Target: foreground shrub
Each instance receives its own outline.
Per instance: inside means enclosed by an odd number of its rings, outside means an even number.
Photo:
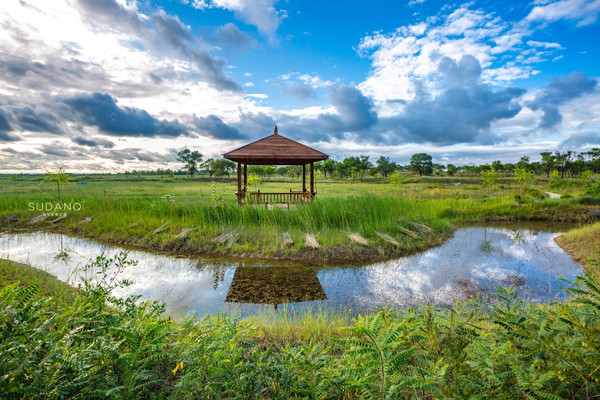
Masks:
[[[23,288],[13,284],[0,289],[0,398],[8,399],[84,398],[88,399],[217,398],[379,398],[486,398],[503,399],[526,398],[557,398],[588,399],[600,396],[600,290],[595,280],[587,277],[577,278],[570,292],[575,298],[563,304],[529,304],[510,290],[502,290],[495,305],[474,302],[457,304],[455,308],[427,307],[401,311],[383,309],[373,315],[359,316],[340,338],[323,342],[291,340],[277,344],[265,340],[254,325],[246,321],[222,316],[193,319],[178,323],[163,318],[164,306],[154,302],[140,302],[138,298],[118,299],[113,294],[114,289],[123,284],[113,272],[128,265],[125,254],[110,259],[100,257],[85,270],[104,287],[87,280],[73,305],[60,305],[49,298],[39,298],[36,285]]]

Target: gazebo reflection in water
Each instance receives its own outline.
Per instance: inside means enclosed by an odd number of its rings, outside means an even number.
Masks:
[[[240,262],[237,267],[230,287],[226,297],[226,302],[233,303],[272,304],[276,310],[279,304],[293,303],[309,301],[326,300],[327,296],[316,274],[316,269],[308,267],[280,266],[271,266],[267,267],[248,265]]]
[[[314,183],[314,163],[328,159],[329,155],[278,134],[277,126],[275,126],[273,135],[268,136],[239,148],[223,154],[224,158],[237,162],[237,192],[238,202],[240,206],[248,202],[256,204],[285,204],[307,202],[312,200],[316,194]],[[247,192],[247,165],[302,165],[302,191],[278,192]],[[306,187],[306,165],[309,165],[309,188]]]

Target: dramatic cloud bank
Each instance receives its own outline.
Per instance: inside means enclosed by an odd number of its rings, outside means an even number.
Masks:
[[[373,5],[344,2],[344,12],[350,10],[374,20],[355,28],[316,12],[312,4],[263,0],[185,0],[169,2],[122,0],[5,0],[0,11],[0,171],[41,171],[61,165],[73,170],[106,171],[151,168],[177,168],[176,151],[186,147],[200,150],[207,157],[218,157],[223,151],[270,134],[276,124],[285,136],[316,146],[337,158],[360,154],[389,156],[403,163],[415,152],[432,153],[438,162],[481,162],[493,158],[514,161],[524,154],[535,156],[541,151],[567,148],[578,151],[600,146],[600,94],[597,69],[598,48],[590,38],[598,31],[598,0],[571,0],[519,2],[492,10],[484,1],[439,7],[426,1],[388,5],[394,10],[381,10],[378,18],[373,18]],[[339,44],[347,36],[353,39],[349,44]],[[319,13],[331,4],[320,4]]]
[[[534,110],[542,109],[543,115],[538,128],[545,129],[553,128],[562,122],[562,116],[559,110],[558,106],[574,99],[593,92],[597,85],[597,80],[588,78],[585,73],[577,72],[572,72],[564,78],[552,78],[549,84],[536,96],[534,100],[527,103],[527,106]]]
[[[509,119],[517,115],[522,108],[518,101],[526,90],[517,88],[509,88],[494,92],[488,85],[480,83],[481,66],[475,57],[466,55],[458,63],[446,56],[439,61],[439,70],[447,83],[447,88],[437,96],[433,96],[423,89],[417,90],[415,98],[406,104],[403,112],[396,118],[392,117],[388,122],[398,126],[397,131],[405,141],[416,143],[436,143],[444,145],[459,143],[475,143],[492,144],[504,139],[489,132],[494,121],[501,119]]]
[[[95,26],[99,29],[105,28],[118,30],[122,33],[133,36],[149,49],[160,52],[172,52],[181,59],[193,61],[199,72],[210,85],[220,90],[241,91],[241,86],[230,77],[224,73],[225,60],[211,55],[206,44],[192,35],[190,29],[181,22],[177,16],[168,15],[161,10],[149,16],[142,16],[134,9],[129,9],[113,0],[79,0],[82,13],[87,22]]]
[[[114,98],[107,94],[97,93],[90,94],[81,94],[62,100],[70,108],[74,115],[73,120],[77,120],[88,125],[97,126],[100,131],[109,135],[122,136],[176,136],[188,134],[186,129],[176,121],[172,122],[164,120],[160,121],[149,115],[146,111],[128,107],[119,107]]]

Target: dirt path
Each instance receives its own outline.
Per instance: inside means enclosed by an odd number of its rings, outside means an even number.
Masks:
[[[551,199],[555,199],[563,197],[561,196],[563,195],[549,192],[544,192],[547,194],[548,194]]]

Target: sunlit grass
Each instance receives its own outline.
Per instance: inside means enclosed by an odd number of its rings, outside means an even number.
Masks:
[[[583,263],[588,273],[600,276],[600,222],[596,222],[595,224],[571,230],[555,240],[577,260]]]
[[[57,304],[64,305],[71,305],[76,297],[77,293],[76,289],[45,272],[27,265],[14,262],[8,260],[0,259],[0,286],[18,283],[23,287],[34,285],[38,285],[38,293],[44,297],[52,297]]]
[[[237,207],[236,182],[211,182],[161,178],[153,180],[89,180],[86,184],[66,183],[61,191],[63,201],[82,204],[81,211],[71,211],[65,220],[52,224],[46,222],[33,226],[27,225],[27,220],[40,213],[30,210],[30,203],[55,202],[52,184],[35,179],[0,179],[0,228],[57,229],[109,242],[179,251],[289,258],[344,260],[383,258],[424,249],[440,243],[451,235],[455,224],[466,221],[526,219],[556,221],[580,221],[585,219],[589,204],[581,204],[576,197],[555,200],[542,197],[547,181],[539,181],[528,193],[524,193],[508,179],[492,188],[482,188],[477,177],[432,177],[424,178],[408,177],[398,186],[379,179],[365,182],[340,181],[318,181],[317,186],[318,193],[315,202],[283,208],[268,209],[264,206]],[[265,182],[257,186],[260,190],[274,192],[300,189],[302,183],[297,179],[292,181]],[[397,228],[412,222],[424,223],[434,230],[434,234],[422,232],[418,238],[408,237]],[[217,236],[228,231],[234,231],[238,238],[232,246],[214,241]],[[304,248],[304,237],[306,233],[315,235],[321,247],[318,252]],[[347,232],[355,232],[368,240],[368,245],[357,244],[348,238]],[[294,243],[291,247],[283,244],[283,233],[287,232]],[[391,236],[399,245],[390,245],[378,233]],[[185,229],[194,229],[184,238],[175,238]],[[529,193],[542,196],[540,201]],[[90,216],[92,221],[81,222]]]
[[[295,343],[306,342],[320,343],[326,346],[331,345],[332,341],[346,335],[345,329],[353,324],[353,319],[351,315],[351,310],[344,309],[335,310],[331,308],[315,309],[309,306],[299,310],[291,308],[284,304],[275,312],[268,310],[254,314],[245,318],[246,322],[255,326],[260,333],[261,340],[267,344],[280,346],[291,341]]]

